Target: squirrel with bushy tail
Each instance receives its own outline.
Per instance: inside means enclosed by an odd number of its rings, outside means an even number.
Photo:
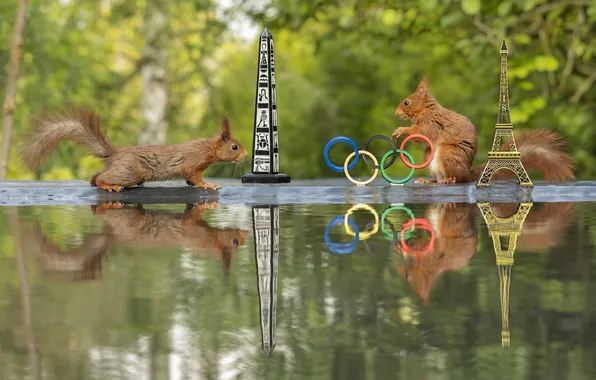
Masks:
[[[422,178],[415,182],[420,183],[451,183],[470,182],[478,180],[482,173],[486,162],[472,169],[472,164],[477,152],[477,139],[476,128],[468,118],[440,105],[428,88],[428,80],[426,76],[419,84],[415,91],[401,102],[395,113],[396,116],[414,122],[413,126],[397,128],[391,136],[396,141],[402,136],[420,134],[429,138],[436,149],[428,170],[434,179],[430,180]],[[575,180],[575,162],[566,149],[564,140],[557,134],[544,129],[533,129],[526,131],[518,131],[514,133],[515,142],[521,157],[521,161],[527,171],[534,169],[540,172],[546,181],[566,181]],[[495,172],[494,179],[505,179],[514,176],[513,172],[506,170]],[[429,157],[431,148],[427,147],[424,153],[425,162]],[[509,150],[507,141],[503,146],[503,150]]]
[[[247,151],[231,133],[229,120],[224,116],[221,130],[215,137],[202,138],[180,144],[144,145],[139,146],[115,147],[107,139],[104,132],[100,129],[101,115],[92,109],[76,107],[70,111],[40,118],[37,122],[37,128],[23,152],[24,163],[32,170],[36,171],[44,157],[57,148],[62,141],[71,141],[85,146],[91,154],[103,160],[104,168],[90,178],[91,185],[107,191],[119,191],[134,186],[140,186],[147,181],[167,180],[181,178],[185,179],[188,185],[217,190],[217,185],[204,182],[201,174],[211,165],[218,162],[231,163],[240,163],[248,156]]]

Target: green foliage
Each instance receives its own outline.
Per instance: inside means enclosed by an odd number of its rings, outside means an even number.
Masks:
[[[499,49],[503,37],[508,43],[511,114],[515,128],[548,128],[564,136],[578,164],[578,176],[584,179],[596,177],[596,131],[591,126],[596,120],[596,59],[596,41],[591,37],[596,24],[596,6],[593,1],[506,0],[502,1],[401,0],[390,4],[380,0],[348,1],[324,0],[320,1],[270,0],[257,9],[248,2],[234,0],[232,8],[220,13],[214,0],[167,2],[169,43],[168,82],[169,94],[168,143],[176,143],[217,133],[223,115],[230,117],[233,132],[250,151],[252,144],[257,56],[256,42],[239,39],[233,34],[228,21],[245,14],[259,29],[267,25],[276,40],[281,169],[296,179],[342,176],[329,170],[322,159],[323,146],[333,137],[345,134],[361,144],[372,134],[390,135],[396,127],[410,124],[395,117],[394,110],[402,99],[411,93],[424,74],[430,77],[430,89],[443,105],[465,115],[476,124],[479,136],[478,161],[484,160],[493,136],[498,101]],[[9,178],[86,179],[101,167],[101,162],[85,157],[84,149],[63,143],[35,175],[22,168],[17,152],[31,129],[30,117],[76,104],[92,105],[102,112],[109,139],[116,145],[135,144],[142,124],[140,105],[140,72],[144,45],[143,18],[147,0],[99,2],[89,1],[52,2],[31,0],[28,5],[24,50],[18,85],[13,146]],[[6,22],[0,25],[0,65],[5,68],[10,52],[11,24]],[[248,161],[240,166],[216,165],[206,173],[211,176],[238,176],[250,170]],[[12,21],[17,6],[13,0],[0,0],[0,18]],[[348,147],[338,146],[332,150],[332,159],[339,164],[349,152]],[[353,170],[355,175],[366,176],[371,171],[362,164]],[[422,159],[422,147],[412,144],[411,150],[417,161]],[[372,148],[379,158],[389,147],[379,143]],[[404,176],[408,169],[396,164],[393,175]],[[0,88],[4,88],[6,77],[0,74]]]

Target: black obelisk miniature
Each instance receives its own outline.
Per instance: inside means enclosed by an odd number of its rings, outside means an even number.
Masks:
[[[274,41],[269,31],[266,27],[260,36],[255,105],[254,127],[252,157],[252,173],[241,177],[242,183],[290,183],[290,175],[279,173],[279,149],[277,115],[275,71],[274,62]]]

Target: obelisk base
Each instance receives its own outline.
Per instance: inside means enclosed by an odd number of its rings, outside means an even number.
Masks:
[[[251,173],[242,176],[241,179],[242,183],[266,183],[264,184],[290,183],[291,179],[289,175],[281,173],[275,174],[257,174]]]

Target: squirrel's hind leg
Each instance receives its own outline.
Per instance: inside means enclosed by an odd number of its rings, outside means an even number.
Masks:
[[[135,176],[133,172],[125,167],[121,165],[119,166],[113,166],[105,170],[98,175],[95,180],[97,187],[103,190],[121,192],[124,188],[128,188],[137,185],[142,182],[142,179]]]
[[[90,182],[91,186],[97,186],[96,181],[97,177],[103,172],[103,170],[96,173],[91,177]]]

